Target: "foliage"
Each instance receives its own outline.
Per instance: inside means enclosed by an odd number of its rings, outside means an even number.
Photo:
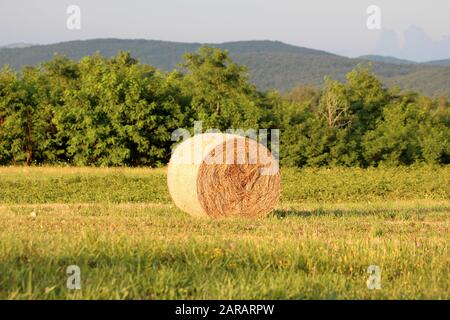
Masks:
[[[17,164],[60,164],[106,166],[162,166],[169,160],[172,145],[171,134],[176,128],[192,128],[195,120],[203,120],[203,129],[281,129],[280,155],[282,164],[289,166],[350,166],[409,165],[419,162],[438,164],[450,164],[450,111],[448,99],[444,97],[430,98],[413,93],[404,94],[394,89],[388,90],[368,67],[360,66],[348,73],[346,82],[325,78],[325,86],[322,90],[309,86],[298,86],[285,96],[274,91],[260,92],[250,81],[244,67],[232,61],[228,52],[213,47],[201,47],[198,52],[185,54],[181,71],[163,72],[151,66],[140,63],[128,53],[122,52],[108,59],[96,54],[83,58],[79,63],[58,55],[51,60],[36,67],[25,67],[20,74],[8,68],[0,70],[0,165]]]
[[[12,90],[5,86],[2,92],[1,106],[4,120],[0,130],[1,141],[0,164],[27,162],[46,163],[65,162],[77,165],[110,165],[114,166],[127,165],[158,165],[167,162],[171,144],[170,135],[173,130],[188,124],[190,112],[190,107],[182,95],[178,73],[164,75],[152,67],[140,64],[126,53],[119,53],[115,58],[105,59],[97,55],[87,57],[78,63],[59,57],[39,68],[26,68],[20,78],[7,70],[1,78],[13,83]],[[46,152],[46,146],[53,146],[53,152]]]
[[[282,163],[291,166],[343,165],[348,166],[409,165],[418,162],[449,164],[450,149],[449,102],[444,98],[432,99],[414,94],[400,94],[394,90],[385,89],[377,77],[366,67],[360,66],[347,75],[347,83],[327,79],[319,100],[313,99],[308,94],[298,100],[292,99],[292,94],[287,97],[287,102],[279,103],[275,115],[279,120],[279,126],[283,128],[282,139]],[[294,92],[299,92],[297,87]]]
[[[185,78],[186,94],[192,97],[192,106],[197,115],[197,119],[203,121],[204,129],[213,128],[223,131],[229,128],[257,128],[259,121],[262,116],[262,109],[259,105],[257,89],[248,81],[245,73],[245,69],[232,61],[226,51],[208,47],[201,47],[197,53],[184,55],[185,63],[181,66],[186,69],[187,73]]]

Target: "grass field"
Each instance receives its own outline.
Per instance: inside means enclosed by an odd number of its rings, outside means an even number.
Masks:
[[[256,220],[234,219],[208,220],[193,219],[178,210],[171,201],[167,190],[164,169],[27,168],[18,167],[0,168],[0,299],[192,299],[430,299],[450,299],[450,167],[418,167],[409,168],[361,169],[283,169],[282,174],[282,200],[276,211],[267,218]],[[78,265],[81,270],[82,290],[68,290],[66,268],[70,265]],[[381,290],[369,290],[366,286],[368,265],[378,265],[381,269]]]

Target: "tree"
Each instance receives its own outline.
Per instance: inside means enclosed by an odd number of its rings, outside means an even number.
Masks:
[[[0,70],[0,164],[42,164],[65,163],[76,165],[117,166],[158,166],[168,163],[172,147],[171,134],[176,128],[192,128],[194,120],[203,120],[204,128],[229,129],[241,129],[276,128],[281,130],[281,164],[289,166],[346,166],[407,165],[417,162],[450,164],[450,107],[447,97],[429,98],[417,94],[385,89],[379,79],[367,68],[361,66],[347,75],[347,82],[343,83],[327,78],[323,91],[301,86],[284,96],[275,91],[259,92],[248,80],[245,69],[232,61],[226,51],[203,46],[197,53],[185,55],[184,71],[162,72],[148,65],[142,64],[125,52],[120,52],[113,58],[104,58],[98,54],[87,57],[78,62],[57,55],[51,60],[37,67],[26,67],[19,73],[7,68]]]
[[[450,131],[448,127],[430,114],[424,105],[420,105],[420,100],[413,96],[403,96],[384,108],[382,119],[379,120],[374,130],[368,131],[364,138],[364,155],[369,164],[374,165],[380,163],[385,163],[389,165],[408,165],[417,162],[425,161],[429,163],[446,163],[450,154]]]
[[[0,119],[2,117],[0,131],[0,152],[4,160],[8,159],[14,164],[25,163],[29,165],[34,161],[39,163],[46,160],[49,153],[48,134],[49,124],[48,93],[45,78],[41,76],[39,69],[31,67],[24,67],[20,78],[9,70],[3,70],[1,78],[2,85],[0,104]]]
[[[373,129],[382,112],[384,106],[387,105],[391,98],[387,90],[383,86],[380,80],[371,72],[370,67],[359,66],[346,75],[347,81],[347,85],[348,99],[350,103],[350,110],[351,114],[356,116],[352,127],[362,135],[367,130]]]
[[[327,77],[325,80],[325,88],[320,99],[319,106],[319,112],[326,121],[330,128],[343,128],[351,124],[351,118],[349,112],[350,103],[347,99],[347,94],[346,89],[344,85]]]
[[[203,121],[204,128],[213,128],[221,130],[225,130],[231,128],[258,128],[258,123],[262,116],[262,111],[259,107],[259,95],[254,85],[249,83],[245,68],[236,64],[231,60],[227,51],[204,46],[199,49],[197,53],[189,53],[184,56],[184,62],[182,66],[187,72],[185,79],[185,92],[192,97],[192,105],[196,113],[197,119]]]
[[[286,98],[289,102],[299,104],[305,104],[309,106],[311,110],[316,111],[315,109],[318,105],[321,97],[321,93],[320,90],[313,87],[312,86],[298,85],[291,90],[286,96]]]
[[[79,88],[66,91],[64,97],[64,107],[57,113],[55,121],[58,127],[60,141],[67,141],[67,155],[75,165],[100,165],[104,166],[137,165],[159,165],[167,162],[171,147],[170,135],[172,131],[187,124],[190,110],[184,104],[181,94],[180,81],[175,73],[167,76],[150,66],[139,64],[126,53],[119,53],[115,58],[107,59],[97,56],[85,58],[79,64],[80,73]]]

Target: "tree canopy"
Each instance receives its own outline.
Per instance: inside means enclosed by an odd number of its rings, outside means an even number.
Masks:
[[[386,89],[368,67],[360,66],[348,73],[345,82],[326,78],[323,89],[300,85],[287,94],[270,91],[259,91],[249,80],[246,68],[233,62],[227,51],[202,46],[197,52],[186,54],[180,70],[164,72],[149,65],[140,63],[126,52],[120,52],[112,58],[105,58],[97,54],[83,58],[78,62],[56,55],[52,60],[35,67],[24,67],[20,73],[7,67],[0,70],[0,164],[55,164],[113,166],[159,166],[167,163],[172,148],[171,133],[178,128],[192,128],[195,120],[203,120],[203,128],[230,129],[280,129],[281,135],[280,155],[282,164],[288,166],[351,166],[408,165],[420,162],[446,164],[450,163],[450,107],[447,97],[431,98],[414,93],[403,94],[394,89]]]

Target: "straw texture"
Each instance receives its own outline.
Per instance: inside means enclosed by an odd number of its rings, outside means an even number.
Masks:
[[[174,202],[182,210],[195,217],[224,217],[235,216],[258,217],[267,215],[275,208],[279,200],[280,188],[280,175],[278,171],[278,164],[267,148],[254,140],[241,136],[217,133],[208,133],[197,135],[181,143],[173,152],[168,169],[168,181],[169,191]]]

